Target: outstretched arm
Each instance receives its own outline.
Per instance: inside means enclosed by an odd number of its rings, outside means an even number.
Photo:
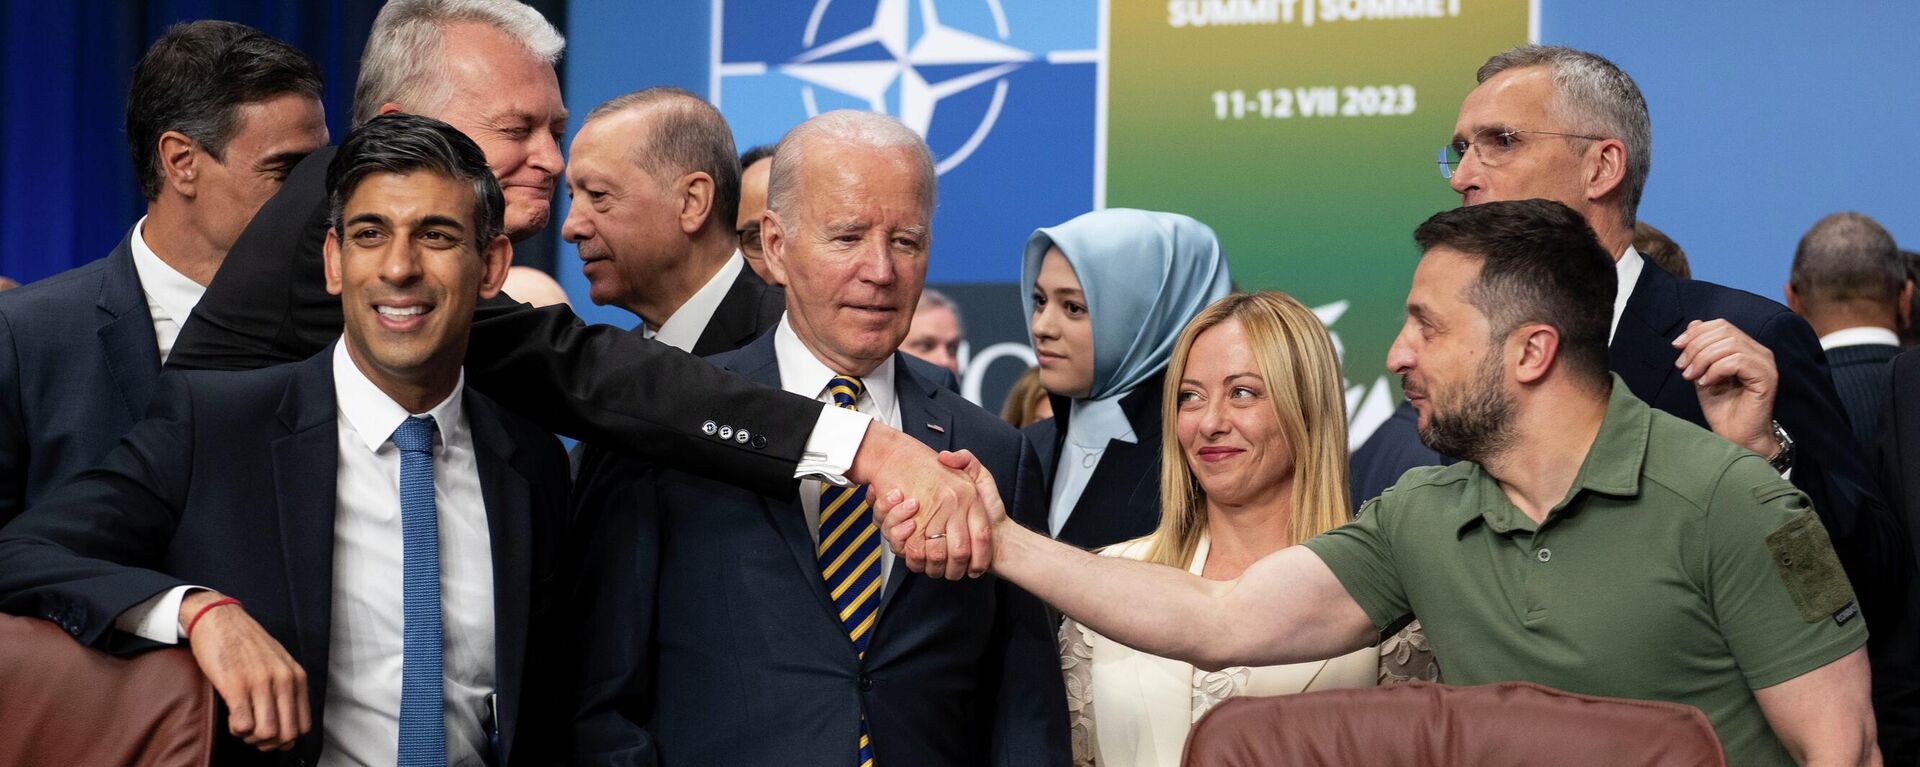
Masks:
[[[1233,581],[1209,581],[1163,565],[1093,555],[1028,530],[1007,518],[989,474],[965,451],[949,455],[973,476],[992,523],[994,547],[991,571],[1021,586],[1092,630],[1143,652],[1182,660],[1210,670],[1232,665],[1274,665],[1329,658],[1369,645],[1377,635],[1371,621],[1318,556],[1303,547],[1293,546],[1262,559]],[[892,493],[882,498],[875,512],[883,516],[891,543],[903,543],[910,535],[915,503]]]

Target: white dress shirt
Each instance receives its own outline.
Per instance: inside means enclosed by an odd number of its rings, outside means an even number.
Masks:
[[[791,327],[787,316],[783,316],[775,332],[774,347],[783,390],[826,403],[831,410],[845,410],[834,406],[828,384],[839,372],[830,369],[807,348]],[[856,408],[894,428],[899,428],[901,419],[894,381],[894,362],[890,359],[860,379],[865,390],[856,401]],[[821,481],[814,479],[803,479],[798,490],[809,533],[817,546],[819,539]],[[883,589],[894,562],[894,554],[882,539],[880,561]]]
[[[204,294],[206,288],[183,275],[159,257],[145,242],[143,233],[145,216],[136,223],[130,242],[135,270],[144,292],[155,333],[160,361],[164,364],[178,335],[180,328]]]
[[[690,297],[663,323],[656,330],[649,322],[644,332],[647,336],[684,351],[691,352],[745,264],[744,258],[737,250],[705,284]]]
[[[1901,345],[1899,337],[1894,331],[1883,327],[1865,326],[1859,326],[1841,329],[1820,337],[1819,342],[1824,352],[1838,347],[1868,345],[1887,345],[1897,347]]]
[[[349,358],[343,340],[334,345],[333,368],[338,408],[338,455],[329,656],[322,767],[390,765],[396,762],[404,643],[404,558],[399,495],[399,453],[390,436],[410,414],[376,387]],[[491,541],[472,438],[463,405],[464,373],[451,396],[426,412],[436,420],[434,475],[441,575],[445,724],[449,765],[479,765],[488,746],[486,698],[495,688],[495,629]],[[166,645],[179,643],[186,633],[178,618],[181,600],[194,586],[181,586],[143,602],[115,619],[117,628]]]
[[[1630,244],[1620,258],[1616,260],[1617,289],[1613,309],[1609,335],[1609,344],[1617,331],[1617,327],[1629,299],[1644,268],[1644,257]]]
[[[1057,537],[1067,521],[1095,470],[1110,441],[1137,443],[1138,439],[1120,403],[1123,393],[1099,400],[1074,400],[1071,404],[1068,430],[1062,445],[1049,507],[1049,528],[1052,535]]]

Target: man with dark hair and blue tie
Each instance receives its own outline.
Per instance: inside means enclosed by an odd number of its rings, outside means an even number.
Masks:
[[[249,372],[178,372],[164,377],[148,416],[106,458],[0,532],[0,610],[52,620],[84,644],[118,654],[184,642],[224,703],[224,736],[215,745],[215,765],[281,763],[286,750],[301,764],[510,764],[555,749],[540,724],[548,709],[542,659],[554,656],[543,633],[568,485],[566,462],[555,439],[465,387],[463,363],[474,304],[498,291],[510,263],[502,194],[478,146],[443,122],[397,114],[372,120],[347,137],[328,168],[331,230],[324,247],[327,287],[341,298],[346,321],[343,339],[306,361]]]
[[[570,649],[578,662],[575,762],[602,765],[779,765],[833,767],[1067,764],[1069,757],[1064,695],[1051,621],[1035,598],[996,578],[950,581],[916,577],[888,551],[868,509],[868,486],[808,480],[777,494],[750,491],[595,446],[582,463],[575,525],[585,536],[579,605],[565,613],[580,625]],[[707,359],[760,385],[864,413],[936,450],[971,449],[990,465],[1021,521],[1043,521],[1045,494],[1036,455],[1020,433],[943,386],[947,372],[900,353],[925,279],[935,197],[935,172],[925,142],[894,119],[870,112],[823,113],[789,132],[775,155],[762,231],[769,267],[787,289],[786,311],[774,328],[745,347]],[[717,436],[747,439],[723,425]],[[946,533],[920,532],[935,543]]]

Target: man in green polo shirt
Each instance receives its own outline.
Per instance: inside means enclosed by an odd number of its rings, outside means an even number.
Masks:
[[[996,518],[993,571],[1031,591],[1090,628],[1143,651],[1212,667],[1302,662],[1351,652],[1418,614],[1448,682],[1470,685],[1520,679],[1578,693],[1670,701],[1698,707],[1710,718],[1733,765],[1857,764],[1876,756],[1863,623],[1843,571],[1805,497],[1758,456],[1638,400],[1609,372],[1606,345],[1615,285],[1612,262],[1580,215],[1557,202],[1533,200],[1482,204],[1435,215],[1414,234],[1423,254],[1407,304],[1407,320],[1388,357],[1418,412],[1422,441],[1465,462],[1410,471],[1349,524],[1257,562],[1235,581],[1210,582],[1166,567],[1086,554]],[[1729,400],[1740,397],[1740,380],[1762,362],[1709,345],[1692,363],[1712,367]],[[912,503],[881,503],[893,539],[911,529]]]

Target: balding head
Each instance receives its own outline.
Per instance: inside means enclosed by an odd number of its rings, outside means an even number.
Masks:
[[[706,173],[713,186],[713,212],[706,225],[726,230],[730,237],[738,205],[741,172],[730,127],[717,109],[691,92],[675,87],[654,87],[626,94],[603,103],[589,113],[584,124],[618,116],[637,117],[636,131],[631,135],[633,162],[665,185],[690,173]]]
[[[917,185],[929,219],[936,202],[936,173],[931,153],[922,138],[893,118],[877,113],[852,110],[837,110],[819,115],[790,130],[778,144],[771,167],[768,194],[768,209],[788,215],[805,194],[802,168],[821,153],[811,148],[824,145],[846,148],[906,152],[918,172]]]
[[[1840,212],[1821,219],[1803,236],[1796,250],[1788,284],[1789,303],[1823,335],[1845,327],[1867,325],[1897,329],[1910,288],[1899,251],[1891,235],[1873,219],[1855,212]]]

